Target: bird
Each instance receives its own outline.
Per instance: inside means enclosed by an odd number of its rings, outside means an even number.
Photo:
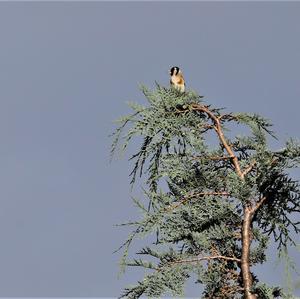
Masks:
[[[183,75],[183,74],[180,68],[176,66],[173,66],[170,70],[169,72],[171,77],[170,79],[170,83],[171,87],[173,87],[183,93],[185,92],[185,81]]]

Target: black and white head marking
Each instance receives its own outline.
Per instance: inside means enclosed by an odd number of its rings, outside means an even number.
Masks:
[[[179,75],[178,74],[180,70],[180,68],[176,66],[172,67],[170,70],[170,74],[171,76],[175,75]]]

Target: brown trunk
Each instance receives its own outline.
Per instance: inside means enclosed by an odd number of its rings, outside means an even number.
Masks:
[[[255,295],[251,294],[250,290],[252,286],[252,275],[250,271],[250,262],[249,260],[250,256],[251,234],[251,223],[252,217],[253,215],[251,210],[247,207],[245,207],[244,210],[244,218],[242,228],[242,251],[241,264],[241,268],[243,283],[244,293],[245,299],[255,299],[256,297]]]
[[[252,219],[254,214],[263,204],[267,198],[263,197],[257,202],[255,206],[251,208],[248,206],[244,206],[244,216],[242,228],[242,243],[241,270],[244,293],[244,299],[256,299],[256,295],[252,294],[250,290],[252,286],[252,275],[250,271],[250,248],[252,236],[251,225]],[[219,139],[227,153],[227,156],[221,156],[221,159],[227,158],[230,159],[233,165],[238,176],[244,181],[245,177],[253,168],[255,164],[255,161],[250,163],[247,168],[242,171],[238,158],[235,154],[234,150],[230,144],[226,139],[223,132],[222,128],[221,121],[222,116],[215,115],[208,107],[198,104],[192,104],[191,107],[193,110],[200,111],[207,114],[214,124],[210,127],[215,130],[219,138]]]

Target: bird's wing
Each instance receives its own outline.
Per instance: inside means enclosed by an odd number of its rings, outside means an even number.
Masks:
[[[179,77],[176,83],[180,85],[184,84],[184,81],[182,77]]]

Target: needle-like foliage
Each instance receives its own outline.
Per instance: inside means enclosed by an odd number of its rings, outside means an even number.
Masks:
[[[296,213],[300,213],[300,194],[299,183],[290,177],[289,171],[300,163],[300,144],[290,139],[282,150],[272,151],[268,145],[268,136],[275,137],[269,121],[257,114],[237,113],[224,113],[224,109],[219,109],[208,106],[203,103],[200,96],[190,91],[181,93],[176,90],[162,87],[158,83],[154,92],[142,86],[142,91],[148,103],[146,106],[130,103],[133,113],[119,120],[120,125],[114,134],[112,153],[120,146],[123,151],[135,136],[142,141],[139,150],[131,157],[133,168],[130,175],[132,185],[140,175],[146,178],[145,202],[133,199],[141,212],[141,219],[128,225],[135,225],[134,229],[124,244],[123,266],[140,267],[147,269],[146,276],[135,285],[125,289],[122,297],[137,298],[141,296],[156,297],[164,295],[184,296],[184,286],[186,281],[192,274],[197,276],[197,282],[205,286],[202,298],[255,298],[268,299],[282,296],[282,291],[276,287],[271,287],[259,282],[251,270],[252,265],[266,262],[266,250],[271,237],[277,245],[280,253],[294,243],[293,236],[299,232],[299,223],[296,219]],[[128,248],[134,238],[155,236],[155,240],[136,254],[142,258],[127,260]],[[232,137],[225,136],[230,128],[240,129],[239,135]]]

